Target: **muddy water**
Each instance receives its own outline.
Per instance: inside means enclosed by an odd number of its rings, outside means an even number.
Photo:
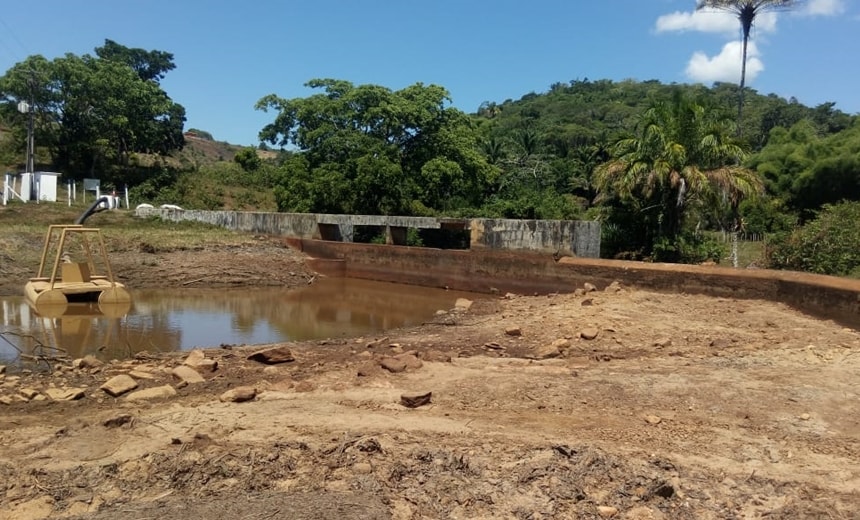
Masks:
[[[107,317],[100,313],[96,304],[72,304],[63,316],[54,318],[40,316],[20,297],[0,298],[0,359],[7,363],[22,359],[19,353],[53,355],[58,347],[74,358],[91,353],[103,358],[124,359],[142,351],[157,352],[226,345],[254,344],[367,335],[394,328],[416,325],[432,319],[436,310],[450,310],[459,296],[474,299],[480,295],[422,287],[340,278],[323,278],[307,287],[296,290],[269,288],[157,290],[132,291],[133,305],[129,311],[118,317]]]

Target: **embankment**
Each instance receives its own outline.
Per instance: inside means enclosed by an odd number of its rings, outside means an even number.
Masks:
[[[324,274],[481,292],[504,292],[533,293],[570,292],[588,281],[601,289],[616,280],[623,284],[651,290],[782,302],[798,309],[860,330],[860,281],[805,273],[765,270],[742,270],[713,266],[658,264],[613,260],[563,257],[556,261],[552,255],[489,249],[449,250],[299,239],[290,239],[289,243],[309,255],[311,267]]]

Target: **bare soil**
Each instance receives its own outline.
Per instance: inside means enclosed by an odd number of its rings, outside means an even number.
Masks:
[[[468,310],[450,311],[424,326],[370,337],[287,344],[296,360],[269,366],[247,357],[270,346],[210,349],[204,355],[218,363],[215,371],[197,367],[205,381],[185,384],[170,373],[188,354],[147,355],[97,366],[52,359],[50,370],[0,375],[0,430],[0,519],[289,518],[517,518],[722,519],[727,518],[860,519],[860,333],[774,303],[649,292],[621,286],[578,295],[514,296],[477,299]],[[299,254],[263,240],[259,248],[241,246],[112,258],[116,271],[132,286],[302,284],[312,277]],[[129,400],[126,393],[114,398],[98,388],[110,378],[130,373],[140,389],[170,386],[176,394],[162,399]],[[218,399],[225,391],[245,386],[257,390],[253,400],[236,403]],[[401,404],[401,395],[432,392],[431,403],[414,409]],[[51,389],[82,389],[84,397],[66,402],[45,397]]]

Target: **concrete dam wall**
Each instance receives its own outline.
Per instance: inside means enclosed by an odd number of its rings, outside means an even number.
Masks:
[[[312,239],[342,242],[353,242],[355,228],[362,226],[385,228],[386,242],[393,245],[406,245],[407,229],[441,229],[469,232],[470,249],[483,248],[548,252],[560,256],[599,258],[601,225],[595,221],[528,220],[498,219],[457,219],[424,217],[278,213],[168,209],[142,207],[135,210],[138,217],[156,216],[165,220],[202,222],[238,231],[301,239]]]

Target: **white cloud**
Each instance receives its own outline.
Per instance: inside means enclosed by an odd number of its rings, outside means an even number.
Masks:
[[[807,0],[799,11],[799,14],[807,16],[833,16],[842,14],[845,10],[844,0]]]
[[[695,31],[717,33],[728,33],[733,34],[738,31],[738,21],[732,14],[724,12],[708,12],[699,10],[691,12],[676,12],[660,16],[656,21],[656,32],[674,32]]]
[[[736,15],[730,12],[721,10],[705,9],[688,12],[678,11],[658,17],[655,28],[658,33],[665,32],[678,32],[693,31],[724,34],[734,38],[740,31],[740,25]],[[756,31],[766,33],[775,33],[778,12],[766,11],[761,13],[756,17],[754,27]],[[837,2],[841,0],[809,0],[814,3],[821,3]]]
[[[689,61],[685,71],[687,76],[695,82],[710,83],[718,81],[740,83],[742,55],[742,41],[733,41],[725,44],[718,55],[710,57],[703,52],[696,52]],[[747,84],[752,82],[758,74],[764,70],[764,66],[759,56],[758,50],[754,42],[750,41],[748,45],[748,53],[746,75]]]

